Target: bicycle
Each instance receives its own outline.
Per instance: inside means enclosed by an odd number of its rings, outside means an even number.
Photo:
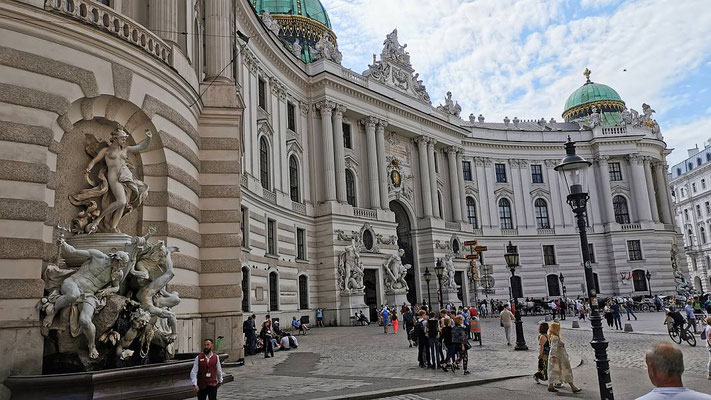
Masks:
[[[682,326],[681,332],[673,323],[673,321],[669,318],[664,322],[667,326],[669,335],[672,340],[673,341],[678,344],[681,344],[682,340],[686,341],[690,346],[695,347],[696,345],[696,339],[693,333],[689,331],[689,325]]]

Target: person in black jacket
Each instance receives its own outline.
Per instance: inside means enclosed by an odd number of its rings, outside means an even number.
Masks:
[[[413,347],[413,336],[412,338],[415,322],[414,315],[408,306],[403,306],[403,321],[405,325],[405,329],[407,338],[409,345],[409,347]]]
[[[249,316],[243,323],[243,330],[246,336],[246,340],[245,351],[247,355],[254,355],[257,344],[256,329],[254,323],[254,316]]]
[[[272,339],[274,337],[274,333],[271,326],[271,320],[266,320],[263,324],[260,332],[260,336],[262,339],[264,344],[264,348],[265,358],[274,357],[274,349]]]
[[[413,330],[415,339],[416,339],[418,346],[418,360],[420,368],[425,368],[430,362],[429,348],[428,344],[428,340],[426,332],[427,324],[427,313],[422,309],[419,313],[419,317],[415,323]]]
[[[430,311],[429,318],[427,321],[427,336],[429,341],[429,345],[430,359],[428,364],[428,368],[435,369],[440,366],[441,360],[441,343],[439,337],[439,321],[435,317],[435,313]]]

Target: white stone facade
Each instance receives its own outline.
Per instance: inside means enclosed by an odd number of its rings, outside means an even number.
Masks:
[[[711,147],[707,141],[705,148],[701,150],[697,148],[691,149],[686,160],[673,166],[670,171],[670,186],[674,207],[676,224],[682,233],[689,275],[694,289],[705,292],[711,291]]]

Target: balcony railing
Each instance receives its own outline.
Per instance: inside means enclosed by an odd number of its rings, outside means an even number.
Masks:
[[[365,87],[367,87],[367,78],[351,70],[344,67],[342,67],[342,76],[348,80],[358,85]]]
[[[639,230],[641,229],[641,225],[638,223],[632,223],[628,224],[623,224],[621,225],[621,229],[624,231],[628,231]]]
[[[457,231],[461,230],[461,224],[460,222],[446,221],[445,222],[445,228],[451,230],[457,230]]]
[[[518,230],[516,229],[501,229],[501,232],[502,236],[518,236]]]
[[[482,236],[483,234],[483,232],[481,228],[474,228],[472,233],[476,236]]]
[[[275,192],[270,191],[267,189],[263,188],[263,197],[268,201],[274,204],[276,204],[276,196]]]
[[[293,201],[292,202],[292,210],[294,211],[302,214],[306,214],[306,208],[305,204]]]
[[[155,34],[138,23],[107,6],[91,0],[45,0],[45,9],[61,14],[99,28],[141,48],[148,53],[169,65],[172,63],[171,47]]]
[[[610,127],[603,127],[602,130],[602,134],[606,136],[609,135],[622,135],[626,134],[626,127],[624,126],[614,126]]]
[[[358,208],[353,208],[353,213],[355,217],[359,217],[373,220],[377,220],[377,211],[368,209]]]
[[[553,235],[555,234],[555,230],[552,228],[538,228],[537,231],[539,235]]]

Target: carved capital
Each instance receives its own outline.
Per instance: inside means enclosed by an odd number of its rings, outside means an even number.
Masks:
[[[367,128],[365,129],[375,129],[375,127],[379,121],[378,119],[372,116],[371,116],[363,118],[359,122],[362,124]]]
[[[631,165],[632,163],[641,164],[644,162],[644,157],[637,153],[629,155],[626,159]]]
[[[484,156],[483,161],[485,167],[490,167],[492,164],[493,163],[491,158],[487,157],[485,157]]]
[[[429,147],[433,147],[439,142],[436,139],[432,138],[430,138],[429,143]]]
[[[347,108],[345,105],[340,104],[336,104],[336,105],[333,111],[334,115],[334,116],[343,118],[342,117],[345,112],[346,112]]]
[[[519,161],[519,167],[522,168],[527,168],[530,161],[522,159],[520,160]]]
[[[322,101],[315,103],[315,108],[320,111],[322,116],[331,114],[336,105],[335,102],[328,100],[322,100]]]
[[[389,125],[388,121],[380,119],[378,125],[378,130],[382,131]]]
[[[484,158],[482,157],[473,157],[474,162],[476,167],[483,167],[484,165]]]
[[[514,167],[518,168],[521,160],[515,159],[509,159],[508,161],[511,166]]]
[[[420,146],[427,146],[431,139],[425,136],[421,136],[414,138],[413,141],[416,144]]]
[[[445,149],[445,152],[449,155],[456,157],[456,155],[458,151],[458,147],[453,145],[449,146],[448,145]]]
[[[547,168],[554,168],[559,162],[559,160],[550,159],[546,159],[544,162]]]
[[[305,102],[301,101],[298,102],[300,111],[302,116],[307,116],[309,111],[309,104]]]

